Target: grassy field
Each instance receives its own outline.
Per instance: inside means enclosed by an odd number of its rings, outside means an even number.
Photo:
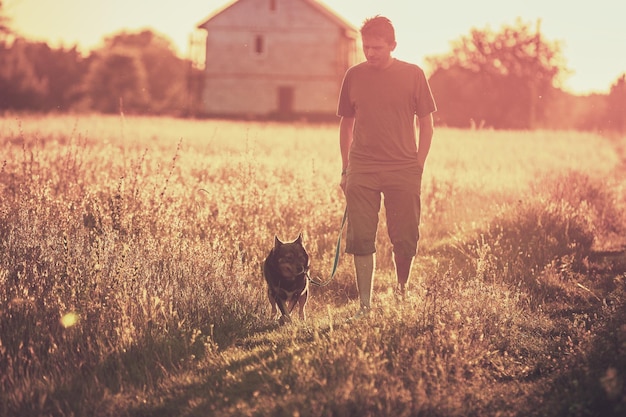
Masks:
[[[301,231],[312,260],[312,276],[324,279],[329,276],[345,200],[338,186],[340,166],[337,126],[90,116],[5,116],[0,124],[0,416],[622,416],[626,411],[626,220],[626,139],[574,132],[504,132],[437,129],[423,180],[422,238],[411,281],[412,297],[396,299],[391,251],[381,215],[373,315],[364,321],[345,323],[358,308],[351,257],[342,255],[337,276],[328,287],[312,289],[308,321],[279,326],[271,318],[260,267],[275,238],[294,239]]]

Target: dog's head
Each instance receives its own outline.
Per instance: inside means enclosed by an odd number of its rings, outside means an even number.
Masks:
[[[309,257],[302,243],[302,234],[299,234],[298,238],[292,242],[282,242],[276,236],[273,252],[274,261],[281,276],[286,279],[293,279],[307,272],[309,268]]]

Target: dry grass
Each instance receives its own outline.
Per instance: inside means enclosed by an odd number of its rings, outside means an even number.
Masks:
[[[3,117],[0,126],[0,415],[286,415],[410,415],[460,416],[483,415],[621,415],[626,409],[625,261],[623,253],[626,204],[623,140],[573,132],[509,132],[438,129],[423,183],[423,220],[421,250],[412,279],[414,296],[400,301],[389,290],[393,285],[391,250],[381,221],[374,315],[350,326],[344,322],[356,309],[351,259],[343,256],[336,281],[322,289],[313,288],[309,322],[279,327],[271,321],[259,267],[276,235],[289,240],[302,231],[312,259],[313,275],[328,276],[344,202],[337,184],[340,164],[336,126],[89,116]]]

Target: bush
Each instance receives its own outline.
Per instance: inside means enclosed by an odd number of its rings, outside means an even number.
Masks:
[[[569,173],[552,181],[533,187],[539,191],[531,193],[533,198],[505,206],[472,243],[459,247],[471,263],[469,267],[476,270],[477,276],[489,281],[496,280],[515,285],[522,285],[534,295],[554,286],[555,281],[546,277],[554,277],[554,271],[558,271],[561,279],[573,271],[582,270],[594,244],[608,235],[624,230],[624,220],[619,210],[618,199],[599,183],[580,173]]]

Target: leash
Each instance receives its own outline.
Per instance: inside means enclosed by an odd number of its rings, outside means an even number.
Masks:
[[[332,271],[329,279],[323,282],[315,280],[311,278],[307,270],[306,275],[310,283],[318,287],[322,287],[326,286],[333,280],[336,273],[339,261],[340,255],[341,243],[341,239],[344,227],[346,223],[347,219],[348,211],[346,206],[341,224],[339,235],[337,241]]]

